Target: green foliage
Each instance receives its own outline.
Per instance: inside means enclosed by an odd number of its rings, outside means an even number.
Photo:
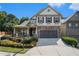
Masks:
[[[27,17],[22,17],[20,20],[20,24],[24,22],[25,21],[29,20],[29,18]]]
[[[32,45],[31,44],[27,44],[23,45],[22,43],[18,43],[10,40],[0,40],[0,46],[11,47],[23,48],[23,47],[27,48],[25,47],[32,47]]]
[[[0,40],[0,46],[15,47],[22,48],[27,47],[31,47],[36,46],[36,42],[37,38],[33,37],[29,37],[19,38],[12,39],[8,36],[6,37],[9,37],[3,40]],[[9,38],[10,38],[10,39],[9,40]]]
[[[29,44],[35,41],[36,42],[39,40],[35,37],[27,37],[23,38],[22,44],[23,43],[24,44],[28,43]]]
[[[29,37],[29,40],[34,41],[36,41],[37,43],[38,39],[39,38],[35,37],[31,36],[33,37]]]
[[[9,39],[9,40],[19,43],[22,41],[22,38],[13,38]]]
[[[62,40],[68,44],[69,44],[76,47],[78,43],[77,39],[72,37],[62,37]]]
[[[19,53],[23,54],[29,50],[31,48],[24,48],[26,49],[21,48],[9,47],[0,46],[0,52],[6,52],[15,53]]]
[[[0,31],[10,31],[8,32],[12,31],[11,32],[13,31],[13,27],[18,24],[19,24],[19,20],[16,16],[12,14],[8,14],[4,11],[0,11]]]
[[[31,43],[31,39],[30,41],[28,37],[24,37],[21,43],[26,44],[30,44]]]
[[[1,39],[1,40],[10,39],[11,35],[4,35],[6,36],[2,36]]]

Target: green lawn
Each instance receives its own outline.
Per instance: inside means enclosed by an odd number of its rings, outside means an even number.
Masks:
[[[3,52],[8,52],[15,53],[19,52],[19,53],[23,54],[29,50],[31,48],[26,48],[22,49],[24,48],[19,48],[7,47],[0,46],[0,51]]]

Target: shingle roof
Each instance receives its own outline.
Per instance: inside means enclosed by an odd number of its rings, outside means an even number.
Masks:
[[[67,22],[67,21],[77,13],[79,13],[79,11],[75,12],[75,13],[71,15],[62,22],[63,23]]]
[[[30,21],[25,21],[19,25],[14,26],[16,27],[24,27],[28,26],[29,22]]]

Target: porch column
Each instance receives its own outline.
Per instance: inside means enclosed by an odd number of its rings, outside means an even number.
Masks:
[[[16,32],[15,27],[13,31],[13,36],[17,37],[16,36],[16,34],[15,30]]]
[[[37,26],[36,29],[35,33],[38,38],[37,30]]]
[[[46,23],[46,17],[44,15],[44,23]]]
[[[29,28],[27,28],[27,36],[29,36]]]
[[[23,27],[21,31],[22,33],[22,35],[21,35],[23,38]]]

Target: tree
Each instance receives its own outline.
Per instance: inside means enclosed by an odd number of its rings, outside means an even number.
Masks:
[[[5,21],[5,19],[7,15],[8,14],[4,11],[0,11],[0,31],[4,31],[4,29],[3,25]]]
[[[25,21],[29,20],[29,18],[27,17],[22,17],[20,20],[20,24],[24,22]]]
[[[11,31],[12,32],[13,31],[13,27],[18,24],[19,24],[19,20],[16,16],[12,14],[8,14],[4,11],[0,11],[0,31]]]
[[[9,31],[13,32],[13,27],[18,24],[19,24],[19,20],[20,19],[16,18],[16,16],[12,14],[8,14],[6,17],[5,24],[4,22],[3,26],[5,29],[5,31]]]

